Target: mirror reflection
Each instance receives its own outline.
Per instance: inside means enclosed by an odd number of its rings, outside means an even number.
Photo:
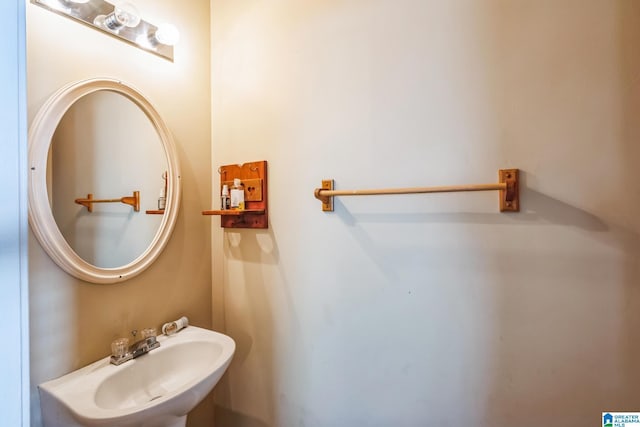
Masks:
[[[66,111],[52,138],[47,169],[47,190],[54,219],[65,240],[74,251],[88,263],[101,268],[114,268],[129,264],[141,255],[152,243],[162,222],[162,212],[157,212],[160,195],[165,191],[168,162],[159,136],[153,124],[143,111],[132,100],[121,94],[107,90],[100,90],[81,97]],[[93,204],[93,212],[74,201],[79,198],[85,198],[91,193],[94,199],[117,199],[132,195],[134,191],[140,191],[140,209],[137,213],[132,206],[118,202]]]

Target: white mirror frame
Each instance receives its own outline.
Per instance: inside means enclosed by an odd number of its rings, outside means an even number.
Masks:
[[[33,233],[52,260],[65,271],[75,277],[89,282],[105,284],[125,281],[141,273],[155,261],[167,244],[175,225],[178,213],[181,194],[181,178],[177,152],[170,131],[152,104],[135,89],[119,80],[107,78],[96,78],[73,83],[62,88],[49,98],[35,117],[29,130],[28,153],[30,171],[28,207],[29,221]],[[159,135],[168,164],[166,208],[158,231],[147,249],[137,258],[128,264],[113,268],[99,268],[85,261],[71,248],[61,233],[56,223],[50,206],[47,189],[47,165],[49,149],[53,135],[60,121],[68,109],[79,99],[89,94],[104,90],[122,94],[139,106],[150,120]]]

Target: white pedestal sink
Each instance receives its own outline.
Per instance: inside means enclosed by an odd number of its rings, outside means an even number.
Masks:
[[[44,427],[185,427],[187,414],[211,391],[227,368],[235,351],[235,343],[229,336],[194,326],[189,326],[172,336],[159,336],[160,347],[140,357],[117,366],[110,364],[108,357],[54,380],[40,384],[39,388]]]

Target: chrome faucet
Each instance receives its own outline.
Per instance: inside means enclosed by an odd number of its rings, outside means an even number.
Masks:
[[[150,328],[142,330],[142,339],[135,341],[132,345],[128,346],[129,338],[120,338],[112,342],[111,346],[112,350],[112,354],[110,360],[110,364],[119,365],[129,360],[131,360],[143,355],[160,346],[160,343],[157,341],[155,329]],[[132,334],[135,340],[138,330],[133,330]]]

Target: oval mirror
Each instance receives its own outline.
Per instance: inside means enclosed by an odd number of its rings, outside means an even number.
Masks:
[[[151,103],[128,84],[113,79],[92,79],[71,84],[62,88],[49,99],[37,114],[29,131],[29,221],[34,234],[47,253],[63,270],[80,279],[96,283],[116,283],[132,278],[146,269],[159,255],[166,245],[176,222],[181,191],[179,165],[174,143],[167,127]]]

